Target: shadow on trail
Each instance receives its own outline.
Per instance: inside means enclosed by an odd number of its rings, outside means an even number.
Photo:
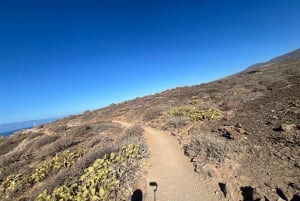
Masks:
[[[133,193],[131,197],[131,201],[143,201],[143,193],[141,189],[136,189]],[[156,182],[150,182],[149,185],[155,188],[154,189],[153,191],[154,193],[154,201],[156,201],[156,193],[158,186]]]
[[[131,201],[143,201],[143,194],[141,190],[139,189],[138,189],[134,191],[132,197],[131,196]]]

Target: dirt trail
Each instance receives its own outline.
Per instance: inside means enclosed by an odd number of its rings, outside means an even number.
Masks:
[[[145,132],[145,136],[150,152],[150,159],[149,157],[150,166],[148,170],[148,181],[155,181],[158,185],[158,189],[156,193],[156,201],[213,201],[218,200],[212,189],[207,189],[207,185],[204,184],[204,179],[194,172],[192,164],[187,157],[184,156],[180,146],[174,137],[172,137],[169,133],[144,126]],[[145,201],[154,201],[154,195],[153,188],[148,186]],[[123,122],[124,127],[129,125],[127,123]]]

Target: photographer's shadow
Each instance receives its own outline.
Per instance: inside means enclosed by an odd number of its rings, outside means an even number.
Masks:
[[[143,201],[143,194],[141,190],[140,189],[136,189],[133,193],[131,199],[131,201]]]

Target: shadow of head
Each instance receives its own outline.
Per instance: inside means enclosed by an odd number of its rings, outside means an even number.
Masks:
[[[139,189],[138,189],[134,191],[131,198],[131,201],[142,201],[143,199],[143,194],[141,190]]]

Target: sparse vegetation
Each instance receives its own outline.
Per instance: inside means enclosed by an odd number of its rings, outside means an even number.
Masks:
[[[27,136],[27,138],[28,140],[36,138],[40,136],[43,136],[45,134],[42,132],[32,132],[34,133],[29,133]]]
[[[166,130],[171,128],[172,129],[179,129],[184,127],[189,124],[190,120],[185,117],[177,116],[176,116],[169,118],[169,119],[166,123],[162,128],[164,130]]]
[[[43,153],[39,155],[38,154],[38,158],[43,158],[45,157],[44,154],[47,155],[54,155],[54,154],[62,151],[68,148],[76,145],[80,143],[80,141],[73,138],[71,137],[73,136],[64,136],[60,138],[47,146],[47,150],[43,155]]]
[[[1,186],[0,184],[0,189],[4,188],[3,189],[3,193],[2,197],[4,200],[4,198],[8,199],[9,198],[11,193],[13,193],[19,189],[22,189],[29,185],[31,186],[35,183],[39,182],[47,177],[47,176],[55,171],[57,171],[62,168],[67,168],[74,164],[75,161],[85,153],[84,149],[80,149],[78,150],[73,152],[69,151],[65,151],[61,153],[56,154],[55,157],[54,157],[41,166],[36,169],[35,170],[31,175],[27,177],[26,175],[18,174],[13,174],[8,176],[2,184]]]
[[[93,126],[93,130],[96,132],[102,132],[106,131],[110,129],[112,129],[118,127],[114,124],[109,122],[101,122],[99,123],[98,123],[94,125]]]
[[[191,106],[190,105],[186,106],[176,107],[167,112],[167,115],[172,116],[178,116],[185,117],[193,121],[196,121],[208,119],[213,119],[219,116],[220,116],[220,112],[216,109],[200,109],[194,106]]]
[[[3,192],[3,198],[9,198],[9,194],[16,189],[20,182],[20,181],[22,174],[14,174],[16,175],[12,175],[8,176],[2,184]],[[1,199],[1,194],[0,197]]]
[[[28,181],[31,185],[42,180],[49,175],[52,171],[56,171],[62,168],[66,168],[69,167],[75,163],[75,161],[85,153],[85,151],[84,149],[80,149],[78,150],[73,152],[69,151],[65,151],[61,153],[56,154],[52,159],[48,161],[43,165],[35,170],[33,174],[28,178]]]
[[[10,152],[5,155],[0,157],[0,166],[4,167],[13,163],[17,162],[20,158],[22,154],[22,152],[18,151],[13,151],[15,152]]]
[[[185,147],[185,154],[192,158],[201,157],[205,158],[211,161],[217,162],[218,163],[223,162],[227,154],[231,151],[232,151],[229,144],[227,143],[222,139],[221,139],[217,136],[215,136],[211,133],[205,133],[200,130],[192,128],[189,132],[192,136],[189,146]]]
[[[49,144],[56,141],[57,140],[59,136],[57,135],[43,135],[43,136],[36,140],[32,146],[28,148],[30,148],[32,150],[37,150],[45,145]]]
[[[150,121],[162,115],[165,109],[166,108],[159,106],[155,106],[157,107],[152,107],[146,110],[144,115],[143,118],[144,121]]]
[[[191,103],[192,105],[196,105],[202,102],[201,98],[200,100],[198,96],[192,96],[191,99]]]
[[[84,125],[72,128],[68,133],[68,135],[75,137],[82,137],[86,135],[90,132],[92,131],[92,126],[88,124],[86,125]]]
[[[26,136],[25,135],[15,134],[14,135],[7,137],[2,138],[0,144],[0,155],[3,155],[12,150],[20,143],[24,140]]]
[[[120,170],[117,169],[119,163],[130,163],[130,160],[139,158],[139,146],[132,144],[128,145],[124,146],[117,152],[113,152],[108,156],[106,155],[102,158],[96,159],[92,166],[89,167],[84,170],[84,174],[80,177],[79,181],[74,182],[70,185],[63,185],[55,188],[52,193],[45,191],[38,196],[36,200],[38,201],[67,200],[90,200],[95,201],[100,200],[102,201],[109,200],[109,198],[114,197],[116,191],[123,187],[120,184],[124,178],[120,177]]]
[[[134,125],[130,127],[126,129],[125,128],[124,134],[122,138],[124,140],[128,140],[130,141],[134,139],[139,139],[143,136],[144,128],[143,130],[142,126],[138,125]]]

